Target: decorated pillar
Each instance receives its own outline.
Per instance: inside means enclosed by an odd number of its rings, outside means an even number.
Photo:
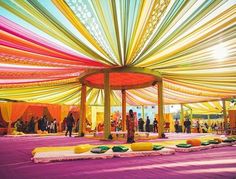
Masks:
[[[79,128],[79,136],[83,136],[85,134],[86,128],[86,85],[84,84],[82,84],[81,93],[81,97],[80,112]]]
[[[184,130],[184,111],[183,104],[181,104],[181,111],[180,118],[180,122],[182,129],[182,133]]]
[[[125,131],[126,131],[126,90],[122,90],[122,130]]]
[[[158,83],[157,88],[158,86],[158,137],[161,138],[163,133],[164,133],[164,108],[163,93],[163,84],[162,80]]]
[[[223,113],[224,123],[224,130],[227,130],[227,122],[228,124],[227,117],[226,104],[225,98],[224,100],[223,98],[222,103],[223,103],[222,108],[223,112],[222,110]]]
[[[110,122],[110,85],[109,74],[110,73],[106,72],[104,74],[104,94],[105,92],[104,98],[105,96],[104,103],[104,138],[107,139],[108,139],[108,138],[110,134],[111,129]]]

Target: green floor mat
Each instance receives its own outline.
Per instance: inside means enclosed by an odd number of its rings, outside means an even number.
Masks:
[[[160,150],[164,148],[164,146],[158,145],[154,145],[153,148],[153,150]]]
[[[208,142],[202,142],[201,145],[206,146],[211,144]]]
[[[92,151],[89,152],[96,153],[104,153],[111,148],[107,147],[108,146],[99,146],[97,147],[96,147],[90,150]]]
[[[208,142],[211,144],[219,144],[220,142],[216,140],[209,140]]]
[[[190,144],[177,144],[176,146],[180,148],[189,148],[193,146]]]
[[[112,148],[113,152],[125,152],[129,150],[129,148],[124,146],[115,146],[113,147]]]

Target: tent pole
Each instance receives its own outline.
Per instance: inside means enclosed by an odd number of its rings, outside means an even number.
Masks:
[[[79,128],[79,136],[83,136],[85,134],[86,128],[86,85],[84,84],[82,84],[81,94],[81,98],[80,113]]]
[[[222,101],[223,104],[222,109],[223,107],[223,111],[224,125],[224,129],[226,132],[227,128],[227,122],[228,124],[227,117],[226,104],[226,102],[224,98]]]
[[[182,129],[182,133],[184,130],[184,111],[183,104],[181,104],[181,111],[180,118],[180,122]]]
[[[104,138],[107,139],[108,139],[108,138],[110,134],[111,129],[110,122],[111,122],[110,119],[110,85],[109,74],[110,73],[106,72],[104,74],[104,91],[105,95],[104,98],[105,96],[104,103]]]
[[[122,90],[122,130],[125,131],[126,131],[126,90]]]
[[[162,138],[162,134],[164,133],[164,118],[163,113],[164,115],[164,109],[163,94],[163,83],[161,79],[160,83],[159,81],[157,86],[158,90],[158,137],[161,138]]]

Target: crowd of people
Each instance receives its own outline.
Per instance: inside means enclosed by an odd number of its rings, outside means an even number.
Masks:
[[[37,126],[37,130],[46,131],[48,131],[48,133],[57,133],[57,128],[58,128],[56,119],[53,119],[52,121],[48,119],[46,115],[45,115],[40,118],[36,117],[31,117],[30,121],[28,122],[27,120],[25,121],[24,122],[22,118],[18,119],[14,125],[14,129],[15,128],[17,132],[30,133],[35,133],[36,131],[36,124]]]
[[[30,133],[35,133],[36,131],[37,130],[46,131],[49,133],[57,133],[58,131],[57,119],[49,120],[46,115],[45,115],[40,118],[36,117],[37,118],[33,117],[28,121],[23,121],[22,119],[18,119],[14,125],[15,129],[19,132]],[[210,125],[209,124],[205,122],[201,122],[200,124],[199,119],[192,123],[189,118],[184,119],[183,127],[180,123],[178,119],[175,119],[174,124],[174,128],[176,133],[182,132],[187,133],[191,133],[191,131],[194,127],[196,129],[195,132],[200,133],[206,133],[210,131],[216,131],[224,128],[224,124],[223,122],[219,123],[215,122]],[[145,132],[152,132],[157,133],[158,131],[158,122],[156,118],[154,118],[152,125],[149,117],[148,115],[145,122],[141,117],[137,121],[133,115],[132,117],[132,111],[130,111],[129,116],[128,114],[126,126],[128,131],[129,128],[134,126],[134,131]],[[75,123],[75,120],[72,114],[73,113],[69,113],[67,117],[66,116],[63,123],[65,127],[61,128],[66,131],[65,135],[69,135],[71,138],[73,128],[75,129],[75,133],[79,131],[79,118]],[[111,120],[111,127],[113,127],[115,131],[119,131],[122,130],[122,119],[116,120],[118,121]],[[91,125],[87,119],[86,121],[86,126],[90,126],[91,128]],[[99,122],[98,129],[103,128]],[[164,124],[164,128],[170,127],[166,125],[167,123]],[[132,121],[132,124],[129,123],[129,121]]]

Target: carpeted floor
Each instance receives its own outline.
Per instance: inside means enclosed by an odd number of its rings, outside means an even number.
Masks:
[[[0,151],[0,179],[11,178],[15,178],[19,179],[24,178],[81,178],[114,178],[165,178],[165,179],[172,178],[215,178],[236,178],[236,147],[229,147],[212,149],[204,151],[189,153],[177,153],[171,156],[140,157],[136,158],[116,158],[104,160],[82,160],[61,162],[41,164],[35,164],[30,160],[31,156],[31,152],[35,147],[46,146],[56,146],[75,145],[84,143],[97,144],[108,144],[111,142],[82,138],[72,138],[61,136],[53,136],[49,137],[0,137],[1,150]],[[114,144],[123,142],[117,140]]]

